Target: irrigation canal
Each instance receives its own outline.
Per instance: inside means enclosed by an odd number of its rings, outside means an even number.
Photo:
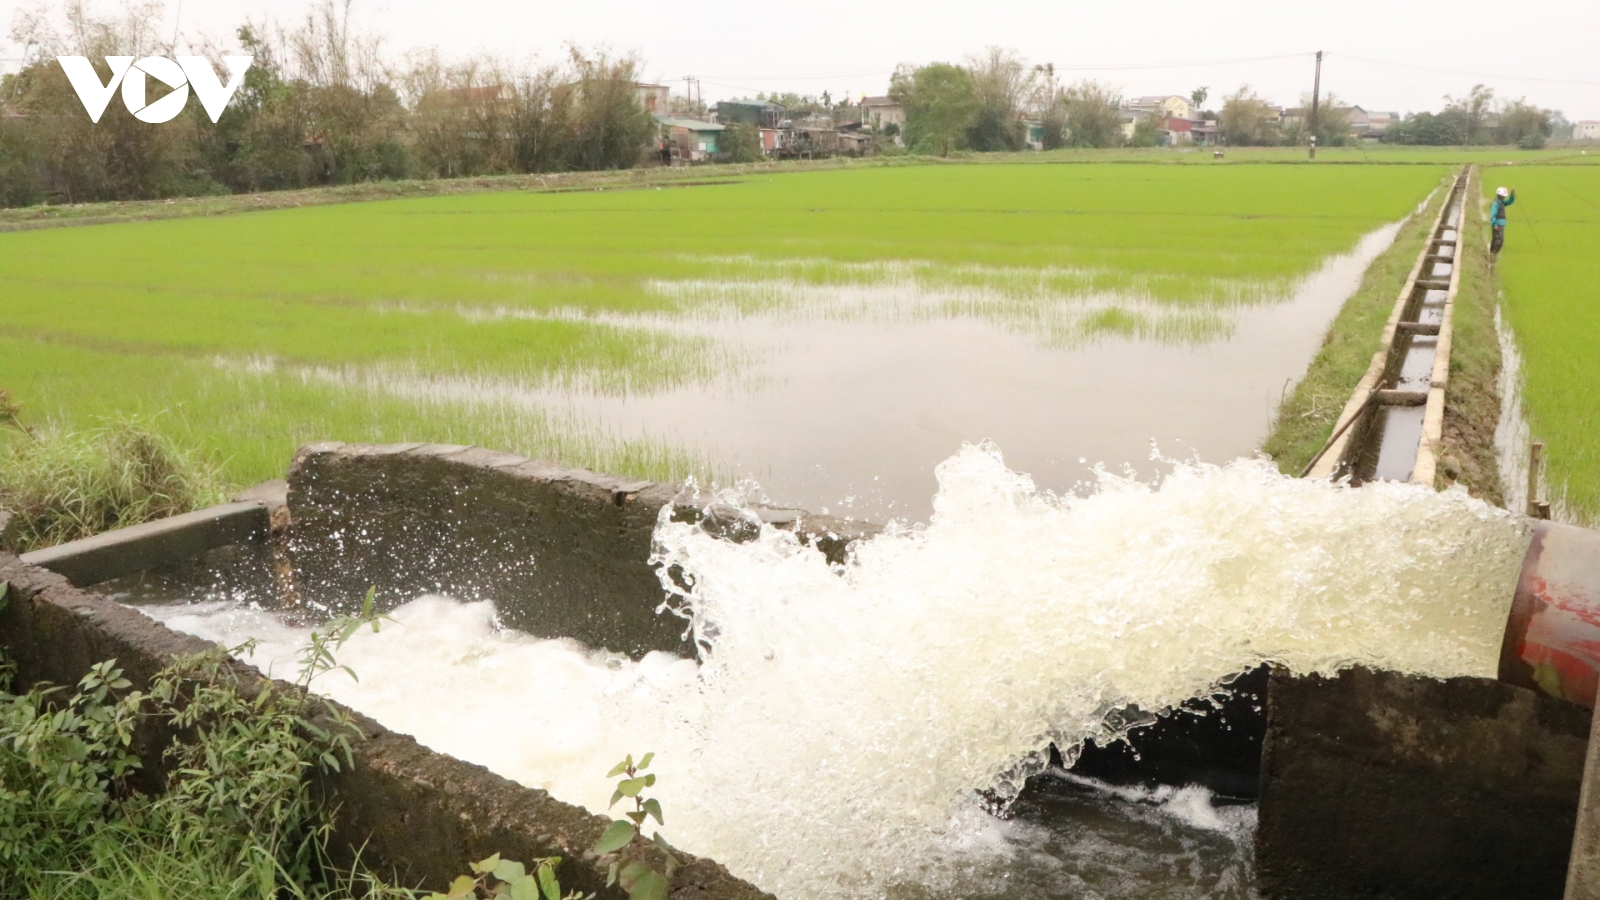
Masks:
[[[1310,477],[1349,477],[1355,485],[1378,479],[1434,486],[1449,375],[1454,305],[1460,282],[1464,242],[1461,238],[1469,171],[1463,170],[1455,179],[1429,237],[1400,292],[1371,365],[1344,408],[1327,445],[1306,469]]]

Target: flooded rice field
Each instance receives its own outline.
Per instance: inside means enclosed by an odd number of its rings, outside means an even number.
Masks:
[[[1254,451],[1288,382],[1301,376],[1335,310],[1401,220],[1447,171],[1441,166],[898,165],[760,174],[688,189],[553,193],[503,191],[3,235],[0,279],[13,288],[0,308],[7,388],[39,417],[73,430],[128,415],[216,462],[231,485],[278,477],[299,443],[322,440],[474,444],[641,478],[759,479],[775,502],[878,518],[926,516],[932,466],[967,440],[996,439],[1046,486],[1069,489],[1097,462],[1150,472],[1150,441],[1169,454],[1223,461]]]
[[[623,390],[578,379],[532,383],[501,378],[317,370],[308,377],[414,401],[478,408],[488,415],[545,414],[569,431],[667,445],[705,462],[716,481],[756,480],[775,503],[875,520],[927,518],[933,466],[963,442],[995,441],[1043,486],[1066,491],[1088,476],[1095,463],[1152,475],[1152,454],[1221,462],[1255,452],[1290,382],[1300,377],[1342,302],[1358,287],[1365,269],[1394,239],[1399,223],[1376,229],[1299,281],[1195,278],[1187,301],[1159,300],[1097,291],[1095,272],[896,264],[832,264],[825,261],[702,260],[729,277],[650,281],[645,288],[681,311],[600,318],[608,325],[680,338],[717,351],[715,375]],[[476,307],[459,312],[491,329],[497,322],[563,315]],[[1121,280],[1123,290],[1152,287]]]

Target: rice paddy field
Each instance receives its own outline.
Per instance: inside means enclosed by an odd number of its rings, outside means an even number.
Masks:
[[[1506,245],[1497,264],[1504,311],[1523,358],[1523,407],[1533,438],[1545,442],[1551,497],[1564,500],[1568,517],[1592,523],[1600,519],[1600,169],[1542,166],[1485,172],[1483,182],[1486,201],[1500,184],[1517,188],[1519,200],[1509,209]]]
[[[1150,439],[1185,442],[1215,462],[1252,450],[1265,432],[1289,376],[1296,379],[1366,263],[1451,169],[1420,153],[1411,165],[924,165],[733,175],[622,190],[506,191],[0,233],[0,379],[33,421],[71,429],[130,413],[212,458],[237,485],[280,476],[296,444],[312,440],[469,442],[645,477],[760,477],[779,501],[827,505],[914,470],[903,488],[878,488],[880,501],[932,494],[932,465],[969,440],[993,439],[1049,484],[1068,487],[1088,463],[1147,460]],[[1538,359],[1555,352],[1566,367],[1594,364],[1569,321],[1539,332],[1552,315],[1523,294],[1547,293],[1521,234],[1504,261],[1515,322],[1529,344],[1530,409],[1543,429],[1565,369],[1541,369]],[[1586,206],[1571,192],[1538,223],[1551,252],[1584,253]],[[1574,168],[1546,176],[1596,195],[1596,172]],[[1107,424],[1133,417],[1132,431],[1102,440]],[[1209,430],[1233,433],[1232,443],[1193,439]],[[1529,173],[1524,196],[1545,196]]]

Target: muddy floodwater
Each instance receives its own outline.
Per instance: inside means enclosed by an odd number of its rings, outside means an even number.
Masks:
[[[1000,315],[914,295],[917,289],[827,288],[792,284],[665,283],[656,288],[711,311],[648,322],[649,326],[712,338],[742,361],[737,371],[712,383],[617,395],[566,387],[517,392],[568,425],[619,437],[663,440],[707,459],[723,478],[754,478],[774,503],[871,519],[927,517],[934,465],[966,441],[992,440],[1005,447],[1010,462],[1049,490],[1071,490],[1095,463],[1151,476],[1153,447],[1165,456],[1221,462],[1255,452],[1287,388],[1303,374],[1335,313],[1357,287],[1368,263],[1391,244],[1399,225],[1394,223],[1368,234],[1350,253],[1325,260],[1277,300],[1185,305],[1099,296],[1036,298],[1037,315]],[[782,297],[765,308],[711,302],[731,293]]]

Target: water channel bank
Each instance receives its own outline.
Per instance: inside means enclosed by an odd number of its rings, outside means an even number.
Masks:
[[[1298,474],[1328,441],[1348,400],[1367,371],[1395,305],[1397,292],[1409,291],[1408,275],[1432,235],[1449,191],[1447,182],[1404,227],[1399,238],[1367,271],[1359,290],[1348,300],[1331,325],[1305,376],[1283,402],[1263,449],[1286,474]],[[1501,416],[1500,388],[1501,351],[1494,321],[1495,299],[1479,203],[1464,202],[1463,207],[1462,268],[1455,297],[1449,375],[1434,485],[1442,489],[1457,484],[1494,505],[1504,505],[1506,498],[1494,436]],[[1464,197],[1476,199],[1480,175],[1476,167],[1470,169]]]

